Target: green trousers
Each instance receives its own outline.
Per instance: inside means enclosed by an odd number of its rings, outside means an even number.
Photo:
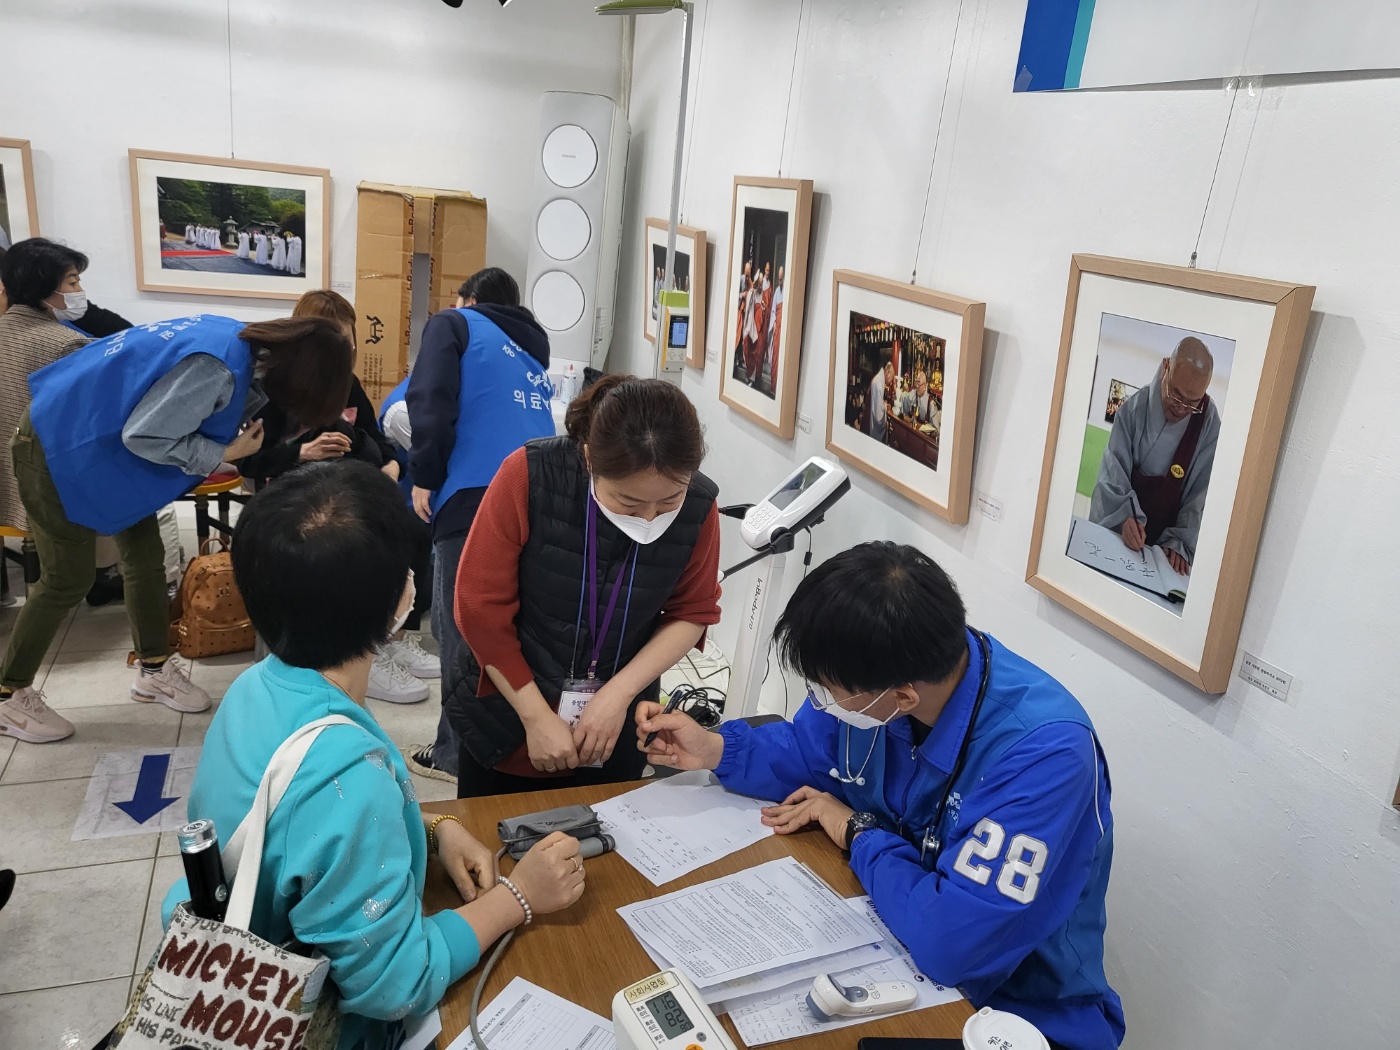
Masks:
[[[82,602],[93,583],[97,535],[93,530],[69,521],[48,468],[46,458],[26,411],[11,445],[14,474],[40,560],[41,574],[17,616],[0,673],[0,686],[13,689],[31,686],[55,638],[72,609]],[[122,559],[126,606],[136,653],[141,659],[158,660],[169,655],[169,605],[164,564],[164,548],[157,519],[153,514],[113,537]]]

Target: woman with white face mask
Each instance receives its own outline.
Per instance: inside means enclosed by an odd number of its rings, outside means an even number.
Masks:
[[[86,255],[44,238],[31,238],[15,244],[0,261],[0,281],[10,306],[0,317],[0,434],[5,435],[0,454],[0,524],[28,531],[27,518],[16,486],[8,444],[30,402],[28,379],[32,373],[64,357],[91,340],[72,323],[85,315],[87,304],[80,277],[89,264]]]
[[[464,712],[458,786],[461,797],[637,779],[646,760],[624,737],[638,703],[657,699],[660,675],[680,659],[719,618],[717,487],[698,471],[704,452],[703,434],[694,407],[676,387],[658,380],[609,375],[569,405],[566,437],[537,439],[506,459],[481,502],[457,572],[456,619],[476,661],[468,671],[478,697]]]

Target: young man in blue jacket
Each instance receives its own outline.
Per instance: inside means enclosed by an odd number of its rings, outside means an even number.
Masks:
[[[550,351],[548,334],[521,302],[517,282],[501,268],[488,268],[473,275],[460,288],[456,308],[438,312],[425,325],[416,362],[404,392],[409,417],[411,497],[415,512],[432,526],[435,562],[433,589],[433,632],[440,645],[442,709],[436,742],[404,749],[409,768],[421,775],[456,782],[460,742],[454,719],[461,704],[471,698],[461,660],[472,659],[453,618],[455,580],[465,541],[485,491],[505,458],[533,439],[555,434],[548,374]]]
[[[783,835],[816,823],[842,849],[882,918],[930,978],[961,989],[976,1007],[988,1005],[1022,1015],[1064,1050],[1113,1050],[1125,1034],[1121,1002],[1103,974],[1105,896],[1113,851],[1108,769],[1091,721],[1074,697],[1049,675],[966,624],[964,606],[954,584],[934,562],[915,548],[880,541],[856,546],[819,566],[799,585],[774,634],[785,665],[809,681],[807,700],[792,721],[752,727],[736,720],[709,734],[683,713],[663,714],[658,704],[642,704],[637,713],[639,742],[657,765],[713,770],[727,789],[784,802],[764,810],[764,822]]]

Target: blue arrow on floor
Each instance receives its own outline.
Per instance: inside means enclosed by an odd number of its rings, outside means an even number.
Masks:
[[[148,754],[143,757],[134,794],[131,800],[113,803],[138,824],[143,824],[177,801],[179,797],[164,797],[163,792],[171,756],[167,754]]]

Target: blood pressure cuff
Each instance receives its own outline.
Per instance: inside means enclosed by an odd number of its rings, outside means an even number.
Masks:
[[[519,860],[537,843],[554,832],[565,832],[580,841],[582,855],[587,858],[611,851],[614,846],[612,838],[603,833],[600,819],[591,807],[586,805],[573,805],[510,818],[498,822],[498,835],[513,859]]]

